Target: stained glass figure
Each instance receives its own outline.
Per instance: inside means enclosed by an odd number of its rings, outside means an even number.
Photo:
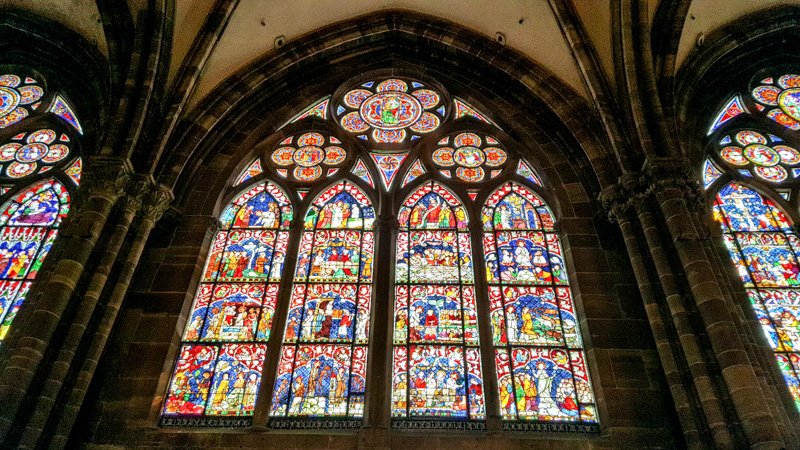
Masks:
[[[67,144],[69,140],[63,133],[59,138],[53,130],[47,129],[40,129],[29,133],[21,133],[11,138],[11,142],[0,146],[0,177],[5,177],[15,179],[21,178],[36,173],[41,173],[42,168],[49,168],[67,158],[70,150]]]
[[[750,168],[756,175],[765,180],[777,183],[786,180],[789,174],[787,167],[794,166],[800,163],[800,152],[793,148],[783,144],[781,140],[771,135],[769,141],[766,136],[758,132],[750,130],[744,130],[727,136],[719,155],[724,161],[733,166]],[[749,176],[750,170],[740,169],[746,171]]]
[[[734,264],[746,288],[752,305],[766,337],[774,351],[780,367],[796,405],[800,410],[800,394],[798,380],[800,341],[800,327],[797,322],[800,315],[800,265],[797,260],[800,243],[788,218],[772,201],[744,185],[733,182],[720,189],[713,207],[714,219],[719,222],[723,230],[723,237]]]
[[[288,123],[293,123],[301,120],[307,117],[312,116],[316,116],[322,119],[327,119],[327,115],[328,107],[330,101],[330,97],[327,97],[308,108],[302,113]]]
[[[720,111],[711,125],[707,133],[708,136],[725,123],[739,115],[747,112],[739,96],[732,97]]]
[[[311,182],[320,178],[324,172],[322,166],[329,168],[337,168],[347,159],[347,152],[340,145],[341,141],[333,136],[326,136],[318,132],[309,132],[288,138],[278,143],[279,147],[272,152],[271,159],[276,166],[290,168],[295,167],[291,172],[295,180],[301,182]],[[277,169],[279,173],[288,175],[289,169]]]
[[[536,172],[525,162],[522,160],[520,160],[516,170],[516,174],[539,186],[544,186],[540,178]],[[493,177],[495,176],[493,173]]]
[[[436,129],[444,119],[446,110],[442,104],[442,96],[422,83],[414,81],[410,82],[398,79],[388,79],[378,83],[368,82],[344,94],[337,109],[338,122],[346,130],[365,140],[371,139],[377,143],[403,143],[409,135],[412,140]]]
[[[791,74],[786,74],[777,79],[777,83],[772,77],[761,81],[762,85],[756,87],[751,93],[754,100],[756,101],[760,111],[766,111],[767,117],[788,128],[794,130],[800,129],[800,76]]]
[[[79,134],[83,135],[83,130],[77,117],[70,105],[64,98],[57,94],[56,94],[52,105],[48,111],[58,116],[72,126]]]
[[[287,250],[292,209],[286,195],[274,184],[262,183],[243,191],[221,214],[222,225],[213,242],[183,337],[180,356],[173,373],[162,411],[162,424],[214,423],[214,419],[226,416],[252,416],[259,387],[278,294],[279,283]]]
[[[704,164],[703,171],[703,178],[704,188],[707,189],[715,181],[722,176],[722,172],[707,158]]]
[[[584,361],[585,357],[559,239],[555,233],[552,213],[537,195],[528,189],[515,183],[508,183],[497,189],[488,199],[483,209],[482,220],[485,232],[483,241],[489,293],[492,331],[499,384],[502,416],[507,420],[532,421],[560,421],[596,423],[595,404]]]
[[[391,186],[393,180],[396,175],[398,170],[402,163],[408,155],[408,153],[404,153],[394,154],[371,152],[370,155],[379,170],[384,187],[388,190]]]
[[[368,197],[352,184],[341,182],[327,189],[314,201],[305,218],[305,230],[301,238],[298,259],[292,291],[270,415],[276,418],[327,417],[358,419],[362,417],[366,382],[367,343],[372,294],[375,212]]]
[[[351,171],[351,172],[364,181],[371,187],[374,188],[374,184],[371,176],[366,166],[363,161],[359,158]]]
[[[402,183],[401,187],[404,187],[414,180],[423,175],[426,171],[419,158],[413,164],[405,176]]]
[[[485,417],[482,374],[478,342],[478,329],[472,257],[466,211],[458,199],[444,187],[432,182],[424,185],[409,196],[400,209],[397,249],[394,321],[394,339],[392,415],[397,418],[452,418],[480,420]]]
[[[54,180],[45,180],[25,189],[7,203],[0,218],[0,343],[4,339],[19,309],[24,301],[31,284],[39,271],[58,234],[58,228],[69,211],[70,195],[62,184]]]
[[[40,100],[44,95],[44,90],[34,79],[27,77],[23,79],[16,75],[10,74],[0,75],[0,128],[5,128],[20,121],[31,114],[40,105]],[[61,97],[56,96],[57,99]]]
[[[250,179],[264,172],[263,171],[260,158],[257,158],[254,162],[249,165],[240,175],[237,179],[233,186],[239,185]]]

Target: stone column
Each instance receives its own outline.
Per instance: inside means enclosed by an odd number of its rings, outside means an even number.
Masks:
[[[651,260],[652,256],[646,245],[642,245],[639,236],[642,230],[637,230],[637,224],[630,218],[633,212],[633,203],[638,200],[631,197],[625,188],[616,184],[604,190],[601,194],[601,201],[609,212],[609,219],[617,224],[620,228],[644,305],[664,373],[670,389],[686,443],[688,448],[702,448],[709,441],[702,435],[708,432],[706,420],[698,404],[697,394],[688,381],[692,375],[688,373],[675,325],[670,319],[667,307],[663,306],[660,298],[665,295],[659,279],[654,279],[648,269],[647,261]]]
[[[115,261],[124,242],[131,224],[142,203],[142,198],[149,188],[145,177],[135,177],[125,188],[125,194],[120,200],[122,209],[107,243],[103,248],[99,264],[92,275],[66,337],[57,356],[56,360],[49,369],[49,374],[37,399],[35,409],[19,444],[19,448],[35,448],[58,396],[78,348],[80,344]]]
[[[54,436],[49,448],[65,448],[70,434],[81,407],[95,370],[109,337],[148,238],[154,226],[168,206],[172,199],[172,194],[165,186],[154,186],[148,192],[141,206],[141,222],[136,230],[130,249],[122,265],[122,269],[105,307],[105,311],[82,364],[75,383],[60,418],[56,421]]]
[[[45,351],[53,336],[113,207],[130,177],[130,163],[126,160],[96,157],[90,160],[90,167],[84,177],[84,184],[78,192],[73,207],[73,213],[59,238],[64,240],[62,257],[53,269],[52,274],[44,285],[36,286],[32,296],[38,293],[42,299],[16,321],[17,330],[12,329],[12,339],[8,348],[9,359],[0,376],[0,429],[0,441],[5,441],[16,416],[44,356]]]
[[[765,394],[756,378],[753,367],[740,336],[740,332],[732,321],[729,307],[726,303],[708,257],[701,246],[696,243],[698,234],[685,200],[699,187],[684,171],[680,161],[670,159],[652,158],[645,162],[645,175],[652,181],[650,188],[654,193],[682,267],[717,363],[721,371],[724,382],[749,445],[758,448],[782,448],[778,431],[766,402]]]

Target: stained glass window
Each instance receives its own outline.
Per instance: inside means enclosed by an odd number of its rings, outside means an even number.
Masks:
[[[70,151],[68,144],[70,140],[66,134],[59,135],[51,129],[41,129],[28,133],[21,133],[12,137],[10,142],[0,147],[0,177],[15,179],[21,178],[32,174],[45,172],[52,169],[53,165],[63,161],[68,155]]]
[[[271,416],[301,418],[317,417],[362,418],[366,381],[367,345],[370,308],[372,295],[375,212],[367,196],[352,184],[341,182],[323,191],[313,203],[305,218],[305,230],[302,235],[277,375],[273,393]]]
[[[392,394],[392,416],[398,418],[440,418],[483,419],[485,415],[473,267],[466,211],[459,201],[450,191],[435,183],[427,183],[410,195],[400,209],[396,268]]]
[[[294,181],[303,182],[311,182],[320,178],[324,174],[323,167],[340,167],[347,157],[347,153],[341,146],[341,141],[333,136],[326,136],[317,132],[308,132],[295,137],[290,137],[280,142],[279,147],[272,152],[270,158],[273,164],[280,167],[294,168],[291,172]],[[287,169],[277,169],[282,176],[287,177]],[[327,177],[332,174],[328,168]]]
[[[14,197],[4,208],[0,220],[0,342],[4,339],[33,281],[40,269],[58,234],[58,229],[70,206],[70,196],[66,188],[56,180],[46,180],[25,189]]]
[[[12,74],[5,74],[0,77],[0,128],[5,128],[27,117],[40,106],[40,101],[44,95],[44,90],[35,79],[28,77],[22,77]]]
[[[594,399],[588,376],[582,342],[567,276],[561,244],[555,232],[552,213],[535,193],[519,185],[510,182],[496,190],[488,199],[483,210],[485,266],[489,289],[492,329],[499,385],[502,417],[507,420],[532,421],[563,421],[593,423],[597,420]]]
[[[745,286],[753,308],[767,338],[775,353],[779,366],[796,404],[800,410],[800,324],[800,266],[798,262],[799,242],[786,215],[771,201],[752,189],[737,183],[731,183],[720,189],[714,204],[714,217],[722,226],[724,240],[736,268]]]
[[[221,214],[222,227],[215,237],[183,336],[180,352],[170,383],[162,414],[162,424],[215,423],[214,419],[229,416],[252,416],[263,368],[283,265],[289,236],[288,229],[292,216],[292,208],[284,193],[273,184],[263,183],[250,188],[237,197]]]

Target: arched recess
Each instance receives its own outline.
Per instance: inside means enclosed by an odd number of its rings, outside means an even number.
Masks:
[[[710,122],[734,95],[747,96],[755,77],[766,70],[776,73],[791,73],[800,63],[800,28],[797,24],[800,19],[800,8],[793,6],[778,6],[746,15],[720,28],[707,33],[704,45],[693,49],[675,75],[674,102],[677,134],[685,155],[694,167],[698,167],[704,156]],[[767,130],[781,130],[780,126],[764,121]]]
[[[229,78],[195,108],[179,126],[168,147],[174,150],[164,155],[150,155],[160,181],[174,187],[179,199],[185,196],[185,191],[208,168],[203,165],[212,155],[233,154],[270,136],[287,118],[300,112],[301,106],[287,112],[287,106],[308,104],[330,93],[355,71],[360,72],[400,65],[421,79],[434,78],[450,87],[453,93],[486,111],[492,111],[501,128],[531,144],[544,171],[556,171],[549,168],[557,165],[572,172],[565,182],[581,184],[590,199],[594,199],[601,186],[613,183],[620,173],[605,146],[600,126],[581,97],[547,71],[509,49],[497,47],[488,39],[456,25],[408,12],[389,11],[374,14],[330,27],[288,44],[275,54],[270,54]],[[369,35],[369,39],[338,39],[356,30],[359,36]],[[297,61],[297,54],[304,54],[302,68]],[[478,55],[493,54],[491,62]],[[459,50],[461,41],[470,52]],[[578,116],[588,120],[572,120]],[[533,80],[523,84],[518,80]]]

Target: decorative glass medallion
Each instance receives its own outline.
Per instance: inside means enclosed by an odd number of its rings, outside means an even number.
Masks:
[[[478,182],[485,179],[486,170],[480,166],[496,167],[502,166],[507,159],[507,153],[499,147],[494,146],[486,147],[490,144],[499,145],[498,141],[487,134],[482,137],[476,133],[470,132],[463,132],[452,137],[452,146],[440,147],[433,151],[431,157],[434,163],[441,167],[447,167],[456,166],[455,174],[460,180],[471,182]],[[450,137],[440,140],[438,145],[448,145]]]
[[[437,107],[441,102],[441,95],[418,82],[412,82],[410,88],[408,82],[398,79],[388,79],[376,84],[372,82],[363,85],[344,94],[342,101],[343,105],[337,110],[338,120],[341,126],[361,139],[368,140],[368,136],[378,143],[397,143],[405,141],[409,136],[412,140],[439,127],[445,115],[445,110]],[[371,133],[361,134],[371,129]]]
[[[36,80],[26,77],[24,80],[17,76],[12,74],[0,75],[0,128],[4,128],[20,121],[26,117],[38,107],[38,102],[44,95],[44,90],[38,85]]]
[[[13,137],[10,143],[0,146],[0,162],[10,162],[5,168],[1,176],[17,179],[36,173],[42,173],[44,169],[63,160],[68,156],[70,149],[65,143],[68,139],[63,133],[57,141],[57,134],[51,129],[40,129],[29,133],[21,133]]]
[[[371,152],[370,156],[373,160],[378,168],[385,188],[388,190],[390,187],[399,167],[408,155],[408,153],[390,154]]]
[[[290,137],[280,142],[281,147],[274,150],[271,155],[272,162],[279,166],[290,168],[295,166],[291,173],[296,180],[302,182],[311,182],[321,177],[323,173],[333,174],[329,170],[344,163],[347,157],[347,153],[341,146],[332,144],[341,144],[340,140],[332,136],[326,136],[318,132],[307,132],[295,137]],[[288,174],[288,169],[278,169],[281,175]],[[328,166],[325,172],[321,165]],[[279,170],[284,170],[283,174]]]

